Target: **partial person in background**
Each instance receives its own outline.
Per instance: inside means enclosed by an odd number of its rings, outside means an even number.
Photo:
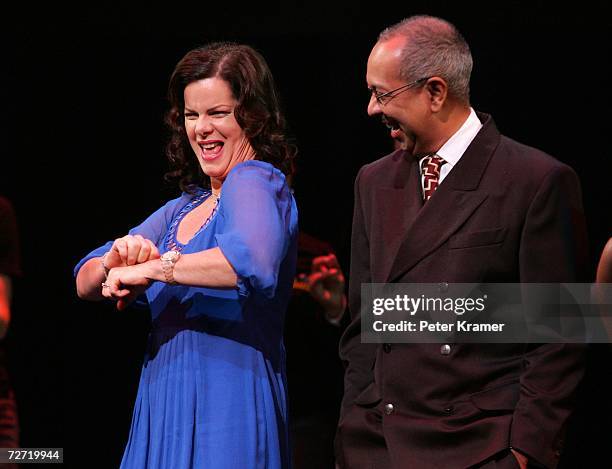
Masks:
[[[19,426],[15,398],[8,374],[6,363],[6,353],[3,340],[7,333],[11,318],[12,279],[21,274],[20,263],[18,233],[16,218],[11,203],[5,198],[0,197],[0,447],[7,448],[19,448]],[[7,464],[3,467],[16,467],[16,465]]]
[[[288,308],[285,329],[285,341],[287,352],[287,369],[289,396],[289,410],[294,469],[325,469],[334,467],[333,441],[337,424],[343,388],[343,367],[338,355],[339,340],[345,325],[343,319],[346,306],[345,279],[331,244],[300,231],[298,241],[298,253],[297,272],[293,287],[293,294]]]
[[[597,283],[612,283],[612,238],[610,238],[604,247],[601,254],[597,268],[596,279]]]
[[[612,342],[612,308],[608,305],[612,305],[612,285],[599,285],[602,284],[612,284],[612,237],[607,242],[602,251],[599,260],[596,273],[596,283],[595,288],[596,300],[600,305],[600,312],[608,340]]]
[[[288,138],[273,77],[264,58],[249,46],[230,43],[214,43],[188,52],[176,66],[169,83],[170,109],[166,118],[172,134],[166,150],[172,167],[169,177],[184,193],[155,212],[126,236],[106,243],[86,256],[75,268],[78,295],[87,300],[114,299],[121,310],[143,293],[152,313],[152,324],[129,436],[121,465],[121,469],[215,469],[238,468],[281,469],[290,467],[283,325],[294,279],[298,236],[296,204],[286,179],[292,172],[296,150]]]

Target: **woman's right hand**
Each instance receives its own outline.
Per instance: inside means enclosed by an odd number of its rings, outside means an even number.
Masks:
[[[116,239],[104,259],[104,268],[111,269],[117,267],[122,267],[134,265],[146,262],[160,257],[159,251],[153,242],[138,234],[136,235],[127,235],[121,238]]]
[[[94,301],[102,299],[101,283],[104,283],[109,274],[111,269],[132,266],[156,259],[160,257],[159,251],[153,242],[140,235],[127,235],[115,240],[110,249],[102,258],[98,257],[92,258],[82,266],[77,275],[76,281],[77,293],[80,298]],[[103,269],[100,266],[101,261]]]

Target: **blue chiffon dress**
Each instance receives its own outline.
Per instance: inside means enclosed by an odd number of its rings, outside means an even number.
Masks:
[[[268,163],[253,160],[235,165],[225,180],[217,211],[186,245],[182,245],[176,238],[178,224],[186,214],[209,196],[209,191],[199,190],[193,195],[185,194],[167,203],[130,232],[152,240],[162,253],[175,244],[185,255],[219,246],[238,276],[237,288],[203,288],[154,282],[145,293],[152,317],[152,323],[128,440],[121,464],[121,469],[233,469],[265,469],[290,467],[284,349],[282,336],[285,311],[290,297],[297,253],[297,210],[294,199],[282,173]],[[90,258],[100,256],[112,246],[111,241],[83,258],[75,268],[75,273]]]

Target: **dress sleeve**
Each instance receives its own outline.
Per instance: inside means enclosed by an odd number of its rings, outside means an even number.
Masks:
[[[190,196],[184,193],[181,197],[171,200],[152,214],[143,222],[139,225],[129,230],[129,235],[134,235],[138,234],[152,241],[158,248],[168,228],[178,210],[189,201]],[[90,259],[101,256],[111,248],[113,241],[108,242],[92,251],[79,261],[74,270],[74,277],[76,277],[81,267]]]
[[[278,280],[280,265],[288,250],[292,232],[297,227],[292,225],[292,220],[296,220],[295,207],[292,194],[285,181],[284,175],[270,164],[259,161],[248,161],[233,168],[223,185],[219,215],[223,220],[216,238],[217,243],[222,252],[232,266],[238,277],[238,286],[240,293],[246,295],[252,289],[259,291],[269,298],[274,296]]]

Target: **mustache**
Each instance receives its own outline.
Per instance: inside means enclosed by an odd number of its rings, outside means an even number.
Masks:
[[[392,130],[398,130],[400,129],[399,124],[396,120],[387,116],[383,114],[381,118],[383,124],[388,128]]]

